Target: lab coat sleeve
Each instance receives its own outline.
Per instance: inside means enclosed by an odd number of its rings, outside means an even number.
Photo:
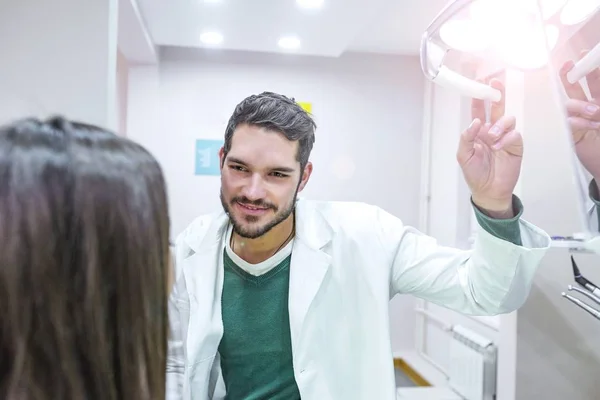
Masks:
[[[171,292],[168,305],[169,319],[169,331],[168,348],[166,368],[166,400],[180,400],[184,399],[185,387],[185,366],[186,360],[185,347],[190,306],[189,297],[184,277],[180,269],[181,264],[179,254],[177,254],[174,264],[175,274],[175,282]],[[180,252],[181,247],[177,245],[177,252]]]
[[[411,227],[404,226],[400,219],[378,208],[377,213],[377,236],[391,264],[390,275],[392,296],[399,293],[407,293],[447,308],[469,315],[494,315],[511,312],[522,306],[527,299],[536,270],[550,245],[550,238],[546,233],[533,225],[521,219],[519,222],[522,245],[517,245],[493,236],[480,226],[476,236],[474,248],[470,250],[462,250],[439,245],[434,238],[426,235]]]

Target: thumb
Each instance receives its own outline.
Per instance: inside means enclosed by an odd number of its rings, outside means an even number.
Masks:
[[[460,138],[459,145],[457,153],[457,160],[461,166],[468,161],[472,157],[474,150],[475,140],[479,131],[482,126],[482,121],[476,117],[472,122],[470,126],[462,133]]]

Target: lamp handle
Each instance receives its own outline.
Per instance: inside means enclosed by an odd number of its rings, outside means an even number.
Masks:
[[[435,83],[445,87],[457,90],[468,97],[497,102],[501,100],[502,95],[500,91],[487,85],[468,78],[456,72],[451,70],[445,66],[440,66],[437,75],[431,80]]]
[[[600,42],[597,45],[575,64],[573,68],[567,73],[567,78],[570,83],[573,84],[577,82],[583,78],[596,68],[600,67]]]

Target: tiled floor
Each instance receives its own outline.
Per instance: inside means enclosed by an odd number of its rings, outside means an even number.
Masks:
[[[416,386],[400,369],[396,368],[395,371],[396,383],[396,387],[412,387]]]

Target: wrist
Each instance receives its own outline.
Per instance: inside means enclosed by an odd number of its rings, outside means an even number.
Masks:
[[[480,198],[473,194],[472,199],[473,204],[483,213],[492,218],[497,219],[509,219],[515,217],[512,195],[510,199],[495,200]]]

